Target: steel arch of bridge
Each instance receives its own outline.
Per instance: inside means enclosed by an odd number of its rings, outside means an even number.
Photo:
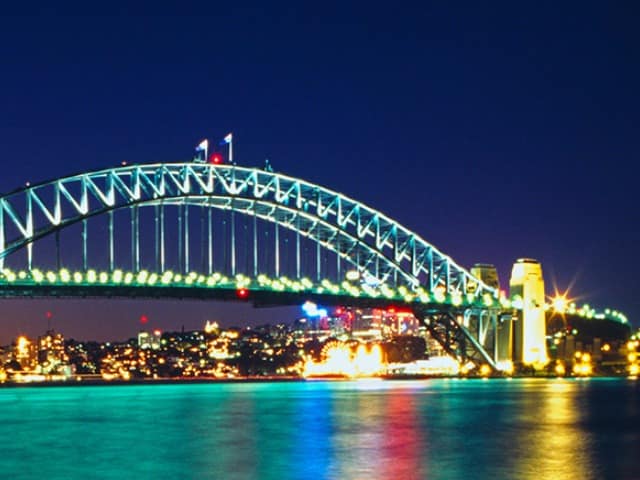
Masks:
[[[487,294],[496,299],[499,293],[475,277],[421,237],[378,211],[339,193],[303,180],[272,172],[238,166],[189,163],[159,163],[127,166],[74,175],[20,189],[0,197],[0,271],[4,266],[5,258],[13,252],[26,248],[30,269],[34,242],[55,232],[94,216],[129,207],[178,204],[197,205],[247,214],[280,225],[316,242],[318,246],[333,252],[360,272],[364,272],[380,281],[406,285],[413,289],[421,287],[430,292],[443,289],[450,295],[472,295],[477,299]],[[113,237],[110,241],[110,266],[113,267]],[[8,239],[9,229],[18,234]],[[233,254],[231,270],[235,270]]]

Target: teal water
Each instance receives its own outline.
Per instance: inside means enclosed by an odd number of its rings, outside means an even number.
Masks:
[[[198,384],[0,388],[0,479],[370,479],[640,479],[640,390],[638,382],[624,379],[558,380],[453,380]]]

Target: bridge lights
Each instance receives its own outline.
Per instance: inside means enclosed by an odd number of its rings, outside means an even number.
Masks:
[[[249,294],[249,290],[245,288],[240,288],[236,289],[236,294],[237,298],[244,300],[245,300],[248,298]]]
[[[357,281],[360,277],[360,275],[358,271],[356,270],[351,270],[347,272],[346,271],[345,279],[349,281]]]
[[[136,283],[141,284],[142,284],[146,283],[148,276],[148,272],[149,271],[143,270],[139,272],[138,273],[136,279]]]
[[[32,271],[32,275],[33,279],[36,283],[39,283],[43,281],[44,279],[44,275],[40,270],[36,269]]]
[[[89,270],[87,273],[86,278],[88,283],[92,284],[96,282],[97,280],[97,274],[95,270]]]
[[[59,276],[60,280],[64,283],[66,283],[70,282],[71,278],[70,272],[66,269],[64,268],[59,271]]]

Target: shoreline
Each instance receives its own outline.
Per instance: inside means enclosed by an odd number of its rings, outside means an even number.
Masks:
[[[10,381],[0,382],[0,389],[9,388],[99,386],[126,386],[184,384],[189,384],[272,383],[315,382],[344,382],[365,380],[396,381],[422,381],[447,379],[452,380],[492,380],[497,379],[508,380],[531,379],[554,380],[560,379],[573,380],[604,379],[619,379],[636,380],[638,377],[618,375],[568,376],[539,376],[531,375],[483,377],[479,376],[404,376],[392,377],[388,376],[355,378],[343,377],[319,377],[313,378],[276,376],[272,377],[247,377],[225,378],[192,378],[186,377],[147,379],[121,380],[87,379],[75,379],[51,381],[18,382]]]

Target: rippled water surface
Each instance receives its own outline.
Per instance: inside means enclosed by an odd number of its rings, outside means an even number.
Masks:
[[[0,388],[0,478],[13,479],[209,479],[434,479],[640,479],[640,390],[638,382],[624,379],[558,380],[450,380],[197,384]]]

